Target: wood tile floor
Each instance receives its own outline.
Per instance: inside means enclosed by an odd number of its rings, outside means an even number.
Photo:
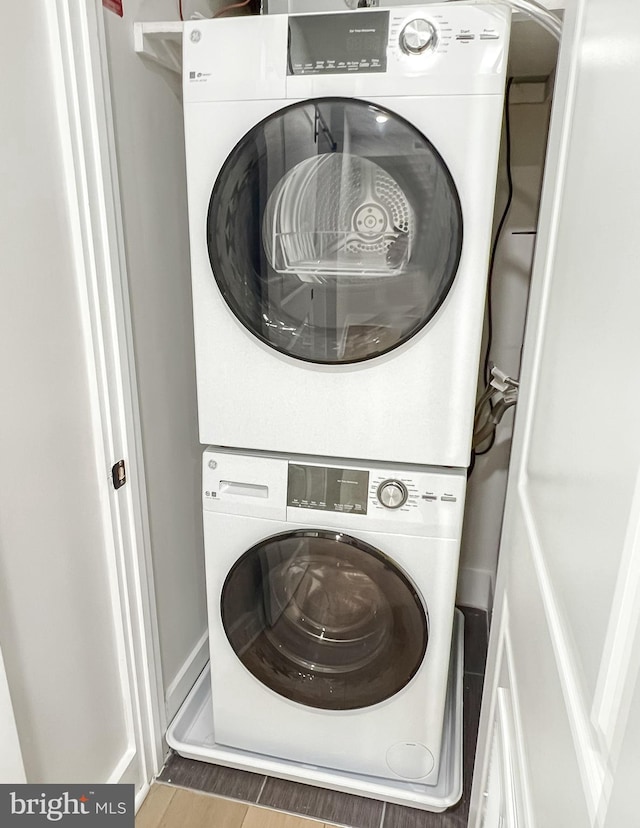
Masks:
[[[459,803],[441,815],[306,785],[186,759],[174,754],[169,759],[136,818],[136,828],[319,828],[337,825],[349,828],[466,828],[487,645],[487,617],[484,611],[461,607],[465,616],[464,729],[463,761],[464,771],[464,792]]]
[[[318,821],[228,799],[157,783],[152,788],[136,818],[136,828],[324,828],[324,824]]]

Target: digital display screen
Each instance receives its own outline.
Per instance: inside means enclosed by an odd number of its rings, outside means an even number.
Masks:
[[[389,12],[362,12],[364,13],[290,16],[289,23],[288,75],[314,74],[367,73],[386,71]]]
[[[362,514],[367,514],[367,507],[369,480],[369,471],[303,465],[289,463],[287,505],[302,508],[329,511]]]

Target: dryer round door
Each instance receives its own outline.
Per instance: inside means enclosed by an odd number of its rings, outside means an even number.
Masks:
[[[207,219],[207,240],[212,270],[224,300],[245,328],[265,343],[290,357],[321,364],[353,363],[374,358],[405,343],[427,324],[444,300],[454,280],[462,249],[462,216],[459,198],[452,176],[436,148],[410,122],[381,107],[354,99],[324,98],[294,104],[271,115],[246,134],[229,155],[213,187]]]
[[[345,534],[321,530],[299,530],[270,537],[250,549],[237,561],[225,581],[221,598],[221,618],[226,635],[239,660],[260,682],[286,698],[311,707],[332,710],[358,709],[379,703],[400,691],[413,677],[424,660],[428,638],[428,615],[416,590],[404,573],[380,550]]]

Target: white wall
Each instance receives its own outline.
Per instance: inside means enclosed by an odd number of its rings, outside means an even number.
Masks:
[[[0,218],[3,230],[0,251],[0,368],[2,400],[0,414],[0,637],[28,782],[108,781],[113,778],[130,748],[127,694],[121,683],[122,662],[118,646],[118,619],[111,586],[108,514],[108,469],[102,464],[93,375],[89,367],[83,273],[77,271],[72,249],[71,193],[67,194],[56,85],[57,59],[51,48],[48,12],[55,16],[50,0],[27,0],[4,7],[0,39],[3,126],[0,132]]]
[[[494,328],[491,358],[499,367],[513,377],[518,377],[535,235],[530,235],[536,228],[550,107],[549,102],[536,104],[512,104],[510,108],[512,151],[513,202],[502,235],[495,263],[492,297]],[[498,427],[496,443],[489,453],[478,457],[468,485],[461,555],[461,574],[458,598],[461,602],[488,608],[496,567],[506,488],[514,414],[513,409],[508,411]],[[503,141],[496,208],[498,220],[506,203],[505,153]]]
[[[172,717],[206,661],[206,615],[200,486],[201,448],[198,444],[194,353],[188,239],[182,102],[169,82],[180,83],[176,76],[142,60],[133,50],[133,21],[140,18],[177,19],[177,2],[170,0],[148,4],[135,0],[124,3],[125,18],[104,11],[123,220],[150,521],[150,532],[158,618],[161,660],[168,718]]]

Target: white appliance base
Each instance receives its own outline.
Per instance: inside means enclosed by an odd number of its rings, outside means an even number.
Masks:
[[[209,666],[204,670],[167,731],[167,743],[179,754],[184,757],[266,775],[435,812],[441,812],[455,804],[461,797],[463,784],[462,763],[463,649],[463,633],[464,621],[461,611],[455,611],[452,651],[442,745],[442,754],[439,777],[436,785],[423,785],[399,780],[393,781],[375,777],[348,773],[308,764],[299,763],[225,747],[215,743],[212,711],[210,673]]]

